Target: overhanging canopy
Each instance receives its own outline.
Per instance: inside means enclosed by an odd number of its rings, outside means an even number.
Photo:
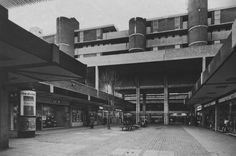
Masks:
[[[53,44],[50,44],[39,38],[10,21],[6,18],[0,18],[0,71],[8,72],[8,83],[18,83],[36,81],[46,81],[78,79],[84,78],[86,71],[86,66],[68,55],[59,50],[57,46]]]
[[[40,2],[45,1],[49,1],[47,0],[0,0],[0,5],[1,5],[7,8],[15,7],[24,5],[29,4],[37,3]]]
[[[187,99],[187,103],[190,104],[204,104],[216,100],[233,92],[236,91],[236,22],[234,22],[232,30],[232,32],[219,51],[213,59],[207,68],[202,74],[200,79],[197,82],[191,94],[189,99]]]

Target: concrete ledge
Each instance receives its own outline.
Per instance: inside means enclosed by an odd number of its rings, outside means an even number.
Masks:
[[[211,57],[215,56],[215,55],[219,50],[222,45],[220,44],[215,44],[217,45],[212,45],[198,46],[185,48],[154,51],[149,51],[134,53],[122,54],[112,55],[100,56],[84,58],[79,58],[77,59],[90,67],[95,66],[117,65],[126,64],[144,63],[151,62],[155,62],[168,61],[175,60],[190,59],[194,58]]]

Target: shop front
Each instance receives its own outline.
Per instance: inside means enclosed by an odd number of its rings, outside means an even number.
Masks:
[[[84,123],[85,125],[87,118],[87,116],[84,110],[83,112],[82,109],[80,107],[72,105],[71,108],[71,127],[79,127],[84,126]]]
[[[214,101],[205,105],[201,106],[201,109],[197,109],[196,112],[196,117],[199,123],[204,127],[215,130],[223,132],[236,133],[236,93],[234,93],[230,95],[222,98],[217,101],[217,103]],[[200,106],[196,107],[199,108],[200,108]],[[217,111],[216,113],[216,109],[217,107]],[[217,124],[216,126],[214,125]]]
[[[36,128],[37,130],[41,130],[57,128],[69,128],[70,126],[71,119],[70,118],[70,105],[69,101],[59,97],[54,97],[50,96],[46,97],[46,96],[39,95],[37,99],[36,110]]]
[[[170,124],[178,125],[182,125],[187,124],[187,113],[170,113],[169,117],[170,115],[169,120]]]
[[[63,128],[69,127],[70,120],[69,119],[69,108],[68,106],[58,105],[53,105],[42,103],[38,103],[37,106],[37,111],[36,126],[37,130],[41,130],[49,128]]]

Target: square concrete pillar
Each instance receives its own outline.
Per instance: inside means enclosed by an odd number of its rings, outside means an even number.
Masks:
[[[142,111],[143,109],[143,114],[146,115],[146,94],[144,92],[143,97],[143,104]]]
[[[164,125],[168,125],[169,123],[169,97],[168,86],[168,82],[167,77],[164,77]]]
[[[8,92],[5,85],[4,86],[4,82],[6,82],[7,78],[7,73],[0,72],[0,149],[4,149],[9,147],[8,124],[9,112],[8,97]]]
[[[205,121],[206,111],[204,107],[204,105],[202,105],[202,119],[201,126],[204,127],[205,127]]]
[[[233,49],[236,45],[236,20],[235,20],[232,26],[232,47]]]
[[[203,73],[206,69],[206,57],[202,57],[202,71]]]
[[[95,66],[95,87],[98,91],[99,89],[99,67],[97,66]]]
[[[137,80],[136,89],[136,123],[139,123],[140,119],[140,88],[139,83]]]
[[[219,116],[219,108],[218,101],[216,101],[215,108],[215,126],[214,130],[217,131],[218,130]]]

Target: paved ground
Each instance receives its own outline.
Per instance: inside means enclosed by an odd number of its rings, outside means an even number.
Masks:
[[[0,152],[0,156],[78,156],[220,156],[236,156],[236,137],[228,136],[223,134],[200,128],[176,126],[150,126],[150,127],[138,129],[130,132],[124,131],[117,127],[110,130],[103,128],[88,129],[84,128],[61,130],[45,131],[38,134],[35,138],[25,139],[14,139],[10,140],[10,149]]]

